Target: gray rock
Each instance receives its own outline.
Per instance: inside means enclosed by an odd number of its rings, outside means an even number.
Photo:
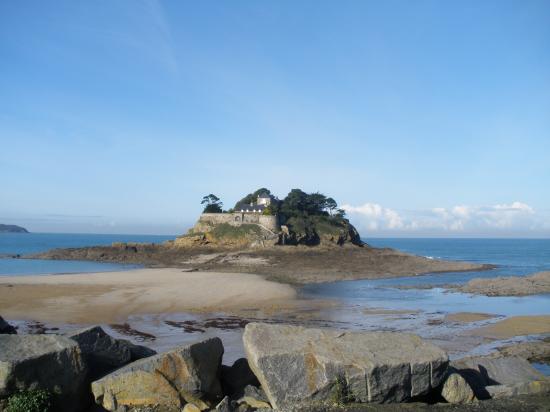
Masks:
[[[96,402],[109,411],[115,411],[122,405],[132,408],[159,405],[163,411],[180,411],[186,402],[192,403],[202,409],[213,406],[222,396],[221,385],[218,377],[223,353],[223,346],[219,338],[214,338],[197,343],[180,347],[167,352],[133,362],[92,383],[92,390]]]
[[[0,335],[0,398],[6,397],[18,391],[27,390],[44,389],[49,391],[54,395],[55,411],[72,411],[81,410],[87,401],[87,392],[85,383],[86,369],[79,347],[75,342],[65,337],[56,335]]]
[[[215,409],[216,412],[232,412],[233,408],[232,409],[230,400],[228,396],[225,396],[218,404]]]
[[[90,379],[94,380],[101,376],[130,362],[131,358],[131,353],[127,345],[124,345],[104,332],[102,328],[97,326],[86,328],[69,334],[66,336],[75,341],[79,346],[89,369],[89,375]]]
[[[222,365],[221,376],[222,385],[224,389],[224,393],[230,394],[234,399],[242,396],[244,392],[244,388],[248,385],[259,386],[260,384],[258,380],[250,368],[250,367],[246,358],[241,358],[236,360],[231,367]]]
[[[474,392],[466,380],[457,372],[452,371],[447,377],[443,385],[441,393],[442,397],[449,403],[454,404],[463,404],[473,402],[475,398]]]
[[[468,357],[451,362],[451,366],[459,371],[460,374],[467,380],[478,399],[489,399],[491,394],[488,388],[492,386],[503,385],[512,387],[519,384],[526,384],[530,382],[545,381],[546,379],[543,375],[531,366],[529,362],[524,359],[516,357],[501,358],[483,357]]]
[[[141,359],[156,355],[157,353],[156,351],[148,347],[142,345],[138,345],[124,339],[116,339],[121,344],[127,346],[130,352],[131,357],[130,361],[135,361]]]
[[[250,366],[259,380],[273,407],[278,409],[295,404],[304,404],[328,401],[339,403],[352,402],[401,402],[416,396],[425,394],[442,383],[447,371],[448,359],[445,352],[415,335],[385,332],[360,333],[321,329],[308,329],[294,326],[251,323],[246,326],[243,337],[244,346]]]
[[[550,393],[550,380],[536,380],[538,381],[523,382],[514,384],[502,385],[497,385],[487,386],[486,389],[491,397],[492,398],[503,398],[521,395],[528,395]]]
[[[16,329],[7,322],[0,316],[0,334],[17,334],[17,333]]]
[[[244,388],[243,395],[238,401],[239,404],[245,403],[253,408],[271,408],[268,397],[262,389],[251,385],[249,385]]]
[[[99,326],[93,326],[68,334],[68,337],[77,342],[88,366],[90,380],[94,380],[110,372],[135,360],[156,354],[153,350],[132,343],[126,340],[115,339],[109,335]]]

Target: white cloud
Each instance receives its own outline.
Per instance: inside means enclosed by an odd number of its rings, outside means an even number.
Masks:
[[[405,211],[399,211],[385,207],[376,203],[367,203],[358,206],[346,205],[342,206],[352,221],[361,229],[373,232],[441,233],[458,234],[489,234],[540,233],[550,229],[550,217],[536,212],[532,207],[524,203],[516,201],[510,204],[499,204],[487,206],[478,206],[458,205],[450,208],[436,207],[429,210]]]
[[[372,203],[367,203],[356,207],[349,205],[343,205],[342,208],[349,214],[354,214],[366,218],[366,222],[368,229],[374,230],[379,229],[399,229],[403,227],[403,223],[399,214],[392,209],[384,208],[378,204]]]

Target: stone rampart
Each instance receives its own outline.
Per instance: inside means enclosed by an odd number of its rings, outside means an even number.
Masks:
[[[273,232],[278,232],[280,229],[277,216],[265,215],[257,213],[244,213],[239,212],[235,213],[202,213],[196,226],[213,225],[226,223],[235,226],[239,226],[243,224],[257,224]]]

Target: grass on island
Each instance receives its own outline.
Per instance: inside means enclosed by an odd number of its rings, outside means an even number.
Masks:
[[[258,226],[254,224],[243,224],[239,226],[233,226],[227,223],[223,223],[215,226],[208,234],[211,237],[219,239],[223,238],[234,239],[240,239],[245,238],[249,236],[260,236],[262,233],[262,229]]]

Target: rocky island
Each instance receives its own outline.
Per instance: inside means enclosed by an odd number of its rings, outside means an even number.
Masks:
[[[12,225],[0,224],[0,233],[29,233],[26,229],[20,226],[14,225]]]
[[[292,284],[301,284],[341,280],[409,276],[426,273],[449,272],[492,269],[492,265],[445,261],[416,256],[390,249],[374,248],[363,242],[358,232],[332,198],[316,193],[308,194],[299,189],[294,189],[281,201],[266,188],[261,188],[238,201],[233,208],[223,212],[221,200],[211,193],[203,198],[204,210],[194,227],[186,234],[162,244],[116,243],[111,246],[103,246],[54,250],[26,257],[45,259],[80,260],[142,264],[148,267],[173,267],[187,270],[260,274],[270,279]]]

